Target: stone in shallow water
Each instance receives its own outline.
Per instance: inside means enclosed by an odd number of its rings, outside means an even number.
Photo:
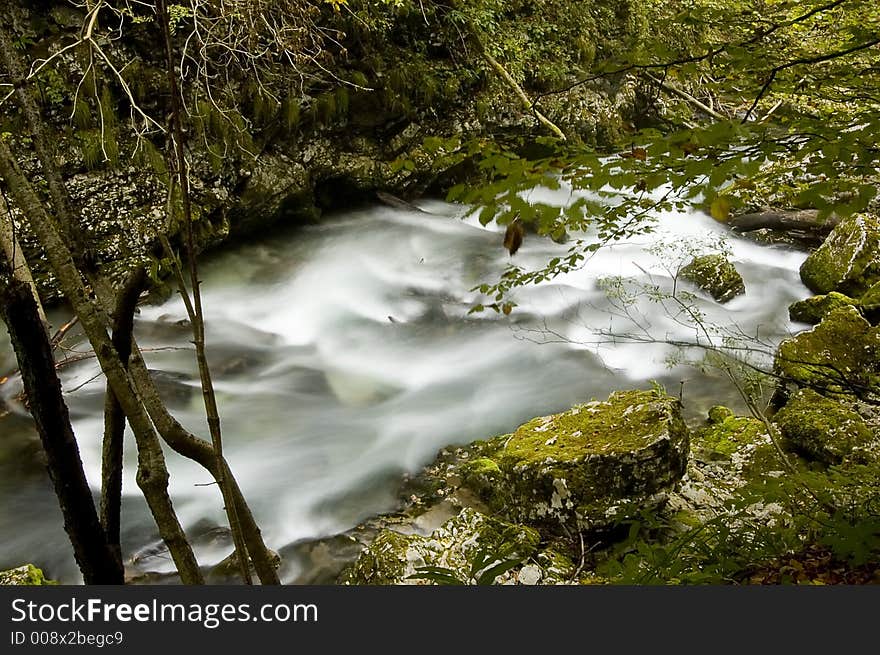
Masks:
[[[474,446],[475,457],[459,467],[465,484],[479,492],[495,510],[503,511],[511,521],[539,525],[553,532],[576,525],[580,529],[602,528],[661,501],[664,493],[672,488],[684,473],[689,445],[689,432],[682,418],[680,402],[660,391],[636,391],[614,392],[606,401],[594,401],[559,414],[533,419],[514,432]]]
[[[745,286],[741,276],[735,267],[723,254],[711,254],[695,257],[691,262],[681,269],[681,276],[712,296],[718,303],[726,303],[738,295],[745,293]]]

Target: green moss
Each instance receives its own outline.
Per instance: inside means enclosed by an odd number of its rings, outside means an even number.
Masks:
[[[440,567],[461,583],[472,583],[471,575],[480,572],[472,570],[475,561],[497,562],[501,561],[522,562],[534,555],[541,540],[539,533],[530,527],[509,523],[466,508],[426,537],[415,535],[403,535],[388,529],[383,530],[342,577],[340,581],[350,584],[375,584],[426,583],[428,578],[417,578],[421,567]]]
[[[22,566],[0,572],[0,586],[33,586],[54,585],[58,582],[45,578],[43,571],[32,564],[27,564]]]
[[[151,169],[161,180],[166,180],[168,172],[165,160],[162,154],[149,139],[143,138],[138,144],[134,156],[135,162],[140,165]]]
[[[791,320],[815,325],[821,321],[827,314],[835,309],[848,305],[857,305],[858,301],[843,294],[833,291],[827,294],[814,296],[794,303],[789,307],[789,315]]]
[[[820,389],[830,393],[865,395],[880,384],[880,328],[872,328],[855,307],[845,306],[832,311],[814,328],[782,342],[778,349],[775,362],[775,369],[777,373],[801,385]]]
[[[734,416],[734,412],[725,406],[717,405],[712,407],[711,407],[708,413],[708,422],[711,424],[717,424],[721,423],[726,419]]]
[[[301,111],[301,102],[299,98],[295,96],[289,96],[285,101],[283,107],[283,112],[285,121],[288,131],[291,131],[300,125]]]
[[[462,478],[493,507],[507,511],[513,520],[555,525],[574,519],[585,524],[592,524],[606,516],[611,505],[633,509],[645,498],[673,485],[683,473],[688,445],[688,431],[681,418],[679,401],[657,390],[616,392],[603,402],[595,401],[556,415],[537,418],[524,424],[512,434],[495,438],[480,447],[479,459],[466,465]]]
[[[874,438],[871,431],[858,414],[835,401],[824,397],[810,389],[801,389],[797,393],[775,417],[783,436],[795,449],[813,459],[829,464],[839,463],[849,456],[853,451],[866,445]]]
[[[412,542],[420,538],[416,536],[404,535],[387,529],[382,531],[352,566],[343,575],[342,581],[349,584],[370,585],[387,585],[396,583],[402,578],[406,568],[407,552]]]
[[[552,544],[539,552],[535,558],[537,562],[542,568],[544,575],[544,582],[551,584],[569,580],[575,573],[578,570],[574,560],[574,555],[567,550],[562,544]]]
[[[853,296],[860,296],[880,280],[880,222],[877,217],[869,214],[856,214],[841,221],[821,245],[805,260],[800,269],[801,280],[815,293],[824,294],[834,290]]]
[[[595,401],[554,416],[536,418],[521,426],[498,454],[500,463],[516,466],[595,455],[620,454],[630,452],[650,444],[666,430],[669,417],[670,404],[677,401],[652,390],[633,392],[616,392],[605,402]]]
[[[765,426],[758,420],[748,417],[736,417],[731,415],[718,422],[694,432],[692,443],[696,449],[701,450],[712,458],[724,458],[728,459],[745,445],[753,444],[761,440],[766,434]]]
[[[858,303],[866,313],[871,313],[880,310],[880,281],[878,281],[869,288],[859,299]]]
[[[489,458],[482,457],[467,462],[460,467],[460,473],[467,479],[472,479],[484,477],[492,477],[500,475],[501,471],[496,462]]]
[[[736,268],[723,254],[712,254],[695,257],[691,262],[681,269],[681,276],[712,296],[717,301],[721,303],[727,302],[736,296],[745,293],[745,288],[743,280]]]

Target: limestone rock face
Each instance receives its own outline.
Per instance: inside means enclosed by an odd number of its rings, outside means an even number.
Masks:
[[[814,293],[825,294],[835,290],[854,297],[862,296],[874,283],[880,281],[880,220],[875,216],[868,214],[856,214],[840,222],[820,247],[815,250],[803,263],[800,270],[801,279]]]
[[[719,303],[724,303],[746,292],[743,279],[735,267],[724,255],[718,254],[697,256],[681,270],[681,276],[709,294]]]
[[[581,529],[602,528],[645,506],[661,502],[664,493],[672,488],[684,473],[689,445],[689,433],[680,414],[680,402],[658,391],[636,391],[614,392],[606,401],[594,401],[559,414],[536,418],[523,425],[512,434],[498,437],[475,448],[475,457],[461,467],[461,476],[466,484],[480,493],[492,507],[505,512],[512,521],[540,525],[551,531],[574,525]]]

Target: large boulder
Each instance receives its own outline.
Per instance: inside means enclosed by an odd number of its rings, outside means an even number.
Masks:
[[[854,306],[844,306],[831,311],[817,326],[782,342],[777,350],[774,369],[784,380],[830,393],[862,397],[873,396],[880,388],[880,329],[872,327]]]
[[[813,459],[829,464],[836,464],[851,456],[860,452],[864,453],[867,446],[874,440],[874,436],[859,414],[836,401],[825,397],[810,389],[800,389],[774,418],[788,444],[796,450]]]
[[[45,577],[43,571],[32,564],[26,564],[18,567],[0,572],[0,586],[34,586],[53,585],[58,583]]]
[[[660,391],[634,391],[614,392],[606,401],[594,401],[562,413],[533,419],[511,433],[473,446],[467,462],[459,467],[463,482],[482,496],[493,509],[504,512],[513,521],[538,525],[552,532],[573,526],[583,530],[604,528],[633,514],[646,505],[658,504],[684,473],[689,445],[689,433],[681,415],[679,401]]]
[[[857,214],[841,221],[834,229],[822,245],[818,248],[805,260],[800,269],[801,280],[815,293],[824,294],[834,290],[858,298],[880,279],[880,222],[876,216],[869,214]]]
[[[681,276],[712,296],[718,303],[724,303],[746,292],[743,279],[735,267],[723,254],[711,254],[696,257],[681,269]]]
[[[444,578],[451,583],[473,584],[485,575],[492,582],[496,581],[493,569],[508,580],[515,581],[518,575],[509,572],[536,553],[541,536],[532,528],[508,523],[485,515],[470,508],[466,508],[428,536],[413,534],[403,534],[387,528],[381,531],[355,562],[340,578],[340,583],[366,585],[429,584]],[[523,582],[535,582],[542,574],[533,567],[526,569]],[[423,567],[431,570],[433,576],[424,571]]]

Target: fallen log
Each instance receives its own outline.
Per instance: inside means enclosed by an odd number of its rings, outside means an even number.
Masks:
[[[735,230],[745,232],[761,229],[766,229],[786,232],[795,231],[815,234],[819,236],[827,236],[840,220],[835,214],[819,219],[819,210],[811,209],[781,210],[772,209],[732,217],[727,223]]]

